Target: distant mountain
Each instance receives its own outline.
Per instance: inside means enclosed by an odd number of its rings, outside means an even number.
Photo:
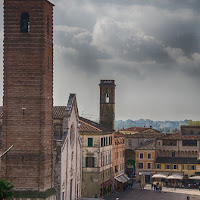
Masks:
[[[129,119],[125,121],[120,120],[116,120],[115,123],[115,130],[118,129],[120,129],[132,127],[150,127],[150,126],[154,129],[158,130],[164,133],[173,132],[178,132],[180,130],[180,126],[182,125],[186,125],[188,124],[188,120],[180,121],[153,121],[149,119],[145,119],[133,120]]]

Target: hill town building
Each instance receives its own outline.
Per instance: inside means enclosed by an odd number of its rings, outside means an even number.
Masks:
[[[82,146],[78,128],[79,124],[79,120],[77,103],[75,94],[70,94],[67,106],[54,106],[54,137],[56,146],[54,150],[54,161],[55,169],[54,173],[55,183],[55,188],[57,192],[57,199],[61,199],[72,200],[77,199],[81,197],[82,175]]]

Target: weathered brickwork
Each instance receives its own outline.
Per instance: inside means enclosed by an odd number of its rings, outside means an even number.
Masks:
[[[115,110],[115,81],[113,80],[101,80],[100,85],[99,83],[100,89],[100,124],[104,126],[106,128],[112,130],[114,129]]]
[[[53,130],[53,120],[52,116],[53,112],[53,5],[46,0],[4,0],[4,89],[3,106],[4,110],[3,117],[2,140],[2,147],[4,151],[12,145],[15,145],[10,152],[2,159],[1,177],[10,180],[14,185],[16,190],[32,190],[45,191],[53,186],[53,164],[52,160]],[[23,12],[29,13],[29,31],[26,33],[20,31],[20,19]]]

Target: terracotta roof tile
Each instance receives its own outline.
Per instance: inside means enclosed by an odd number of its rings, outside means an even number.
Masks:
[[[0,106],[0,119],[3,118],[3,106]]]
[[[139,132],[145,130],[151,129],[152,128],[140,127],[132,127],[128,128],[119,130],[122,131],[129,131],[132,132],[130,131],[135,132]]]
[[[158,139],[162,139],[165,140],[166,138],[166,140],[170,139],[185,140],[199,140],[200,138],[200,136],[198,135],[183,135],[179,133],[175,134],[164,134],[159,137],[158,138]]]
[[[63,118],[63,114],[66,108],[66,106],[54,106],[53,109],[53,119],[62,119]]]
[[[196,157],[157,157],[155,161],[155,163],[162,163],[177,164],[198,164],[198,161]]]
[[[108,132],[110,131],[99,124],[97,123],[82,117],[79,117],[79,124],[80,122],[79,131],[82,132]]]

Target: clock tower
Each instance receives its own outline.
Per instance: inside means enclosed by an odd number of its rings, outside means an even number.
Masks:
[[[21,193],[28,191],[37,191],[38,195],[48,199],[45,192],[53,187],[53,155],[52,151],[53,147],[53,4],[46,0],[4,0],[4,85],[3,108],[2,145],[3,151],[13,145],[13,148],[2,158],[1,177],[11,181],[16,191],[21,191]],[[35,192],[33,198],[38,198]]]

